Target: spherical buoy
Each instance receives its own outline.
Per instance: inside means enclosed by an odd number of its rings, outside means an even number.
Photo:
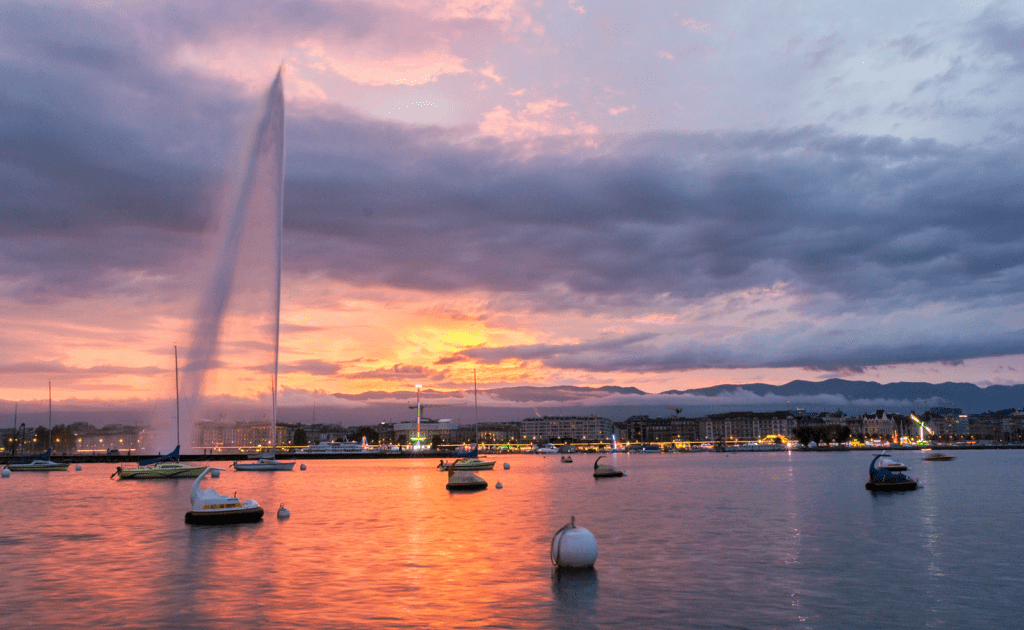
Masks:
[[[503,465],[503,467],[505,470],[509,470],[510,468],[510,464],[507,462],[506,461]]]
[[[598,556],[598,548],[596,539],[592,533],[585,528],[575,526],[575,517],[573,516],[570,523],[558,530],[552,540],[550,557],[553,564],[562,568],[588,568],[593,566]]]
[[[76,472],[77,471],[81,471],[82,469],[82,468],[81,464],[77,464],[75,467]]]
[[[500,481],[496,483],[495,488],[498,489],[502,489],[503,487],[502,483]]]
[[[306,470],[307,468],[306,463],[305,465],[304,463],[300,465],[300,470]]]
[[[0,477],[5,478],[6,478],[10,477],[11,473],[11,472],[8,468],[4,468],[0,473]]]
[[[279,519],[289,518],[290,514],[290,511],[284,507],[283,503],[281,503],[277,515]]]
[[[219,478],[220,474],[220,470],[219,470],[215,468],[211,470],[211,477],[215,478]]]

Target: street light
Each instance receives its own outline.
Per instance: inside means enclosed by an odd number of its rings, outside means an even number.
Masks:
[[[417,447],[421,444],[420,428],[421,416],[421,412],[420,393],[422,388],[422,384],[416,384],[415,386],[417,394],[417,437],[416,435]]]

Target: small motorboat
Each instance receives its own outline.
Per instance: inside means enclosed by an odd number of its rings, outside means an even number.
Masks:
[[[258,522],[263,519],[264,511],[253,499],[240,500],[234,496],[222,495],[212,488],[200,489],[201,481],[215,468],[207,467],[194,481],[190,494],[192,509],[184,515],[186,524],[205,525],[214,525]]]
[[[869,467],[869,481],[865,484],[866,489],[873,491],[906,491],[916,489],[918,485],[917,481],[900,472],[888,468],[875,466],[877,461],[885,456],[885,452],[874,457]]]
[[[888,453],[883,451],[880,456],[877,466],[879,468],[883,468],[890,471],[897,472],[907,471],[907,468],[905,464],[895,461]]]
[[[450,491],[473,491],[486,489],[488,484],[484,479],[473,473],[468,471],[458,471],[448,468],[448,482],[445,488]]]
[[[561,462],[564,463],[572,463],[573,461],[572,457],[568,455],[563,455],[561,458]]]
[[[262,456],[255,462],[242,462],[234,461],[232,466],[237,471],[289,471],[293,469],[295,462],[287,462],[278,460],[272,455]]]
[[[620,477],[625,476],[623,472],[610,465],[601,465],[598,463],[603,457],[602,455],[595,460],[593,476],[596,478],[611,477]]]
[[[924,457],[924,461],[950,461],[955,459],[955,457],[951,455],[945,453],[939,452],[934,452]]]

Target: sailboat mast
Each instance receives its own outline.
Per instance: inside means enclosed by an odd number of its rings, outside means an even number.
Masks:
[[[474,378],[474,410],[475,414],[476,434],[476,442],[479,446],[479,417],[478,413],[477,390],[477,379],[476,372],[475,368],[473,372]]]
[[[48,451],[52,449],[52,383],[48,381],[48,399],[49,409],[48,413],[49,417],[48,425]]]
[[[175,366],[175,377],[176,399],[176,444],[180,450],[180,396],[179,389],[178,366],[178,361],[177,348],[175,344],[174,348]],[[180,462],[180,456],[178,460]]]

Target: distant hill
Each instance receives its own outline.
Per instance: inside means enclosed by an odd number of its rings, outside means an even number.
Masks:
[[[970,383],[957,383],[949,382],[938,384],[919,382],[902,382],[885,384],[869,381],[852,381],[840,379],[830,379],[819,382],[797,380],[779,386],[760,383],[723,385],[682,391],[674,390],[662,392],[663,395],[687,395],[714,398],[725,398],[741,390],[759,396],[775,396],[789,399],[796,403],[804,398],[830,396],[838,396],[850,401],[900,401],[911,404],[919,402],[933,406],[959,407],[968,413],[980,413],[985,411],[1024,407],[1024,385],[980,387]]]

